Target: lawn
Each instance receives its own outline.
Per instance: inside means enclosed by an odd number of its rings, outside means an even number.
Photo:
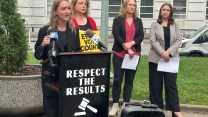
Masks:
[[[178,79],[177,81],[179,93],[180,101],[181,104],[185,104],[204,105],[208,105],[208,92],[207,88],[208,82],[208,62],[207,58],[187,57],[181,57],[180,63],[180,67],[178,75]],[[133,90],[132,95],[132,99],[135,100],[147,100],[149,99],[148,76],[148,57],[146,56],[142,56],[141,59],[137,72],[135,77]],[[31,64],[39,64],[40,62],[34,58],[34,57],[33,53],[28,53],[28,59],[26,63]]]
[[[181,57],[180,63],[180,67],[178,75],[177,83],[179,92],[180,103],[183,104],[206,105],[208,105],[208,92],[207,88],[208,82],[208,62],[207,58],[185,57]],[[148,57],[146,56],[142,56],[136,75],[134,83],[134,87],[132,95],[132,99],[135,100],[148,100],[149,98],[149,92],[148,81],[149,83],[148,76],[149,78],[148,71]]]
[[[29,51],[27,58],[26,64],[40,64],[40,61],[36,59],[35,60],[34,53],[30,52]]]

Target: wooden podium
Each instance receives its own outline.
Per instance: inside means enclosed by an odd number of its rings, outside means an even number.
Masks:
[[[60,67],[59,78],[59,84],[51,83],[46,85],[53,90],[59,93],[59,117],[108,117],[109,97],[109,92],[110,70],[110,63],[112,51],[107,51],[105,52],[95,52],[91,53],[87,52],[73,52],[61,53],[59,54],[60,60],[59,69]]]

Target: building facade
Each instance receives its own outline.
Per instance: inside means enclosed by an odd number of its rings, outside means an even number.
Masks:
[[[142,19],[144,27],[145,28],[147,33],[151,23],[157,19],[160,7],[163,3],[168,2],[172,4],[173,5],[174,13],[174,17],[176,21],[179,25],[182,30],[182,34],[187,35],[188,35],[194,31],[194,30],[198,29],[204,25],[207,24],[208,20],[208,0],[136,0],[138,8],[139,16]],[[23,19],[25,19],[25,25],[30,28],[33,27],[32,31],[36,32],[38,29],[39,31],[38,27],[41,27],[46,24],[49,20],[51,5],[53,1],[54,0],[18,0],[18,6],[20,15],[21,14]],[[113,18],[118,15],[120,7],[124,0],[109,0],[109,4],[105,6],[110,8],[109,9],[109,18],[108,20],[109,34],[111,34],[111,30],[113,21]],[[101,9],[102,0],[90,0],[90,10],[89,15],[94,18],[99,28],[100,28],[101,24],[101,13],[102,7]]]

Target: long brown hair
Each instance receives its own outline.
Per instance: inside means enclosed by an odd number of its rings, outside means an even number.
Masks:
[[[74,16],[76,12],[74,8],[74,7],[76,4],[78,0],[71,0],[72,10],[72,15]],[[87,4],[87,10],[85,14],[84,15],[86,18],[88,16],[89,12],[89,4],[90,4],[89,0],[86,0]]]
[[[49,25],[50,25],[49,30],[53,28],[56,28],[58,24],[57,17],[57,15],[55,14],[57,10],[59,5],[62,1],[66,1],[70,3],[71,4],[69,1],[70,0],[54,0],[54,1],[51,8],[50,16],[50,20]],[[72,19],[71,15],[67,23],[68,28],[70,28],[73,32],[75,30],[75,26],[72,22],[71,19]]]
[[[164,3],[160,8],[160,10],[157,21],[160,25],[163,21],[162,22],[162,18],[161,11],[164,6],[168,6],[170,9],[170,15],[168,20],[168,24],[174,24],[175,22],[174,23],[173,13],[173,9],[171,4],[169,3]]]
[[[126,13],[126,8],[130,0],[125,0],[120,9],[120,11],[119,15],[125,17]],[[136,18],[138,18],[137,5],[137,3],[136,6],[134,14],[133,12],[133,16],[134,20]],[[134,0],[135,2],[136,3],[136,0]]]

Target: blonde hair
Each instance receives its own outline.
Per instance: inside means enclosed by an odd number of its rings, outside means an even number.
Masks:
[[[66,1],[70,3],[71,4],[69,1],[70,0],[54,0],[54,1],[51,8],[50,17],[49,25],[50,25],[49,29],[56,28],[58,24],[57,17],[57,15],[55,14],[57,10],[59,5],[62,1]],[[72,22],[71,19],[72,19],[71,15],[67,23],[68,28],[70,28],[73,32],[75,30],[75,26]]]
[[[119,15],[125,17],[126,13],[126,8],[130,0],[125,0],[120,9],[120,11]],[[135,12],[134,11],[133,16],[134,20],[136,18],[138,18],[137,3],[136,5]],[[136,4],[136,0],[134,0],[135,2]]]
[[[72,15],[73,17],[76,13],[74,6],[75,6],[78,0],[71,0],[72,10]],[[87,17],[88,17],[89,11],[89,4],[90,4],[89,0],[86,0],[87,4],[87,10],[85,14],[84,12],[84,16]]]

